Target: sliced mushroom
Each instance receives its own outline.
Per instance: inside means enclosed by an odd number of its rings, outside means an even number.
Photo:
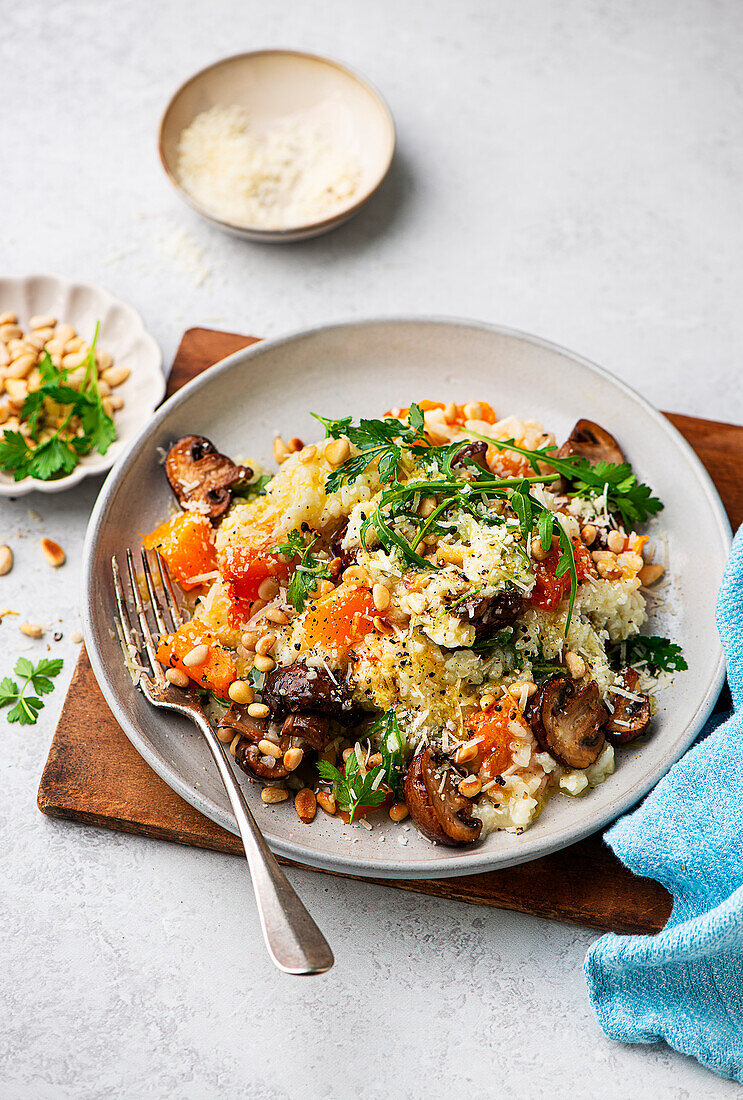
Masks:
[[[544,681],[533,698],[527,712],[527,718],[540,747],[551,754],[559,763],[571,768],[583,769],[595,762],[604,746],[604,727],[608,714],[601,701],[597,684],[593,679],[582,687],[559,672]]]
[[[173,491],[182,507],[200,512],[214,521],[223,515],[229,507],[232,499],[232,487],[247,481],[252,477],[252,470],[248,467],[236,465],[226,456],[218,452],[214,445],[203,436],[185,436],[172,445],[168,453],[165,465],[166,475]]]
[[[283,763],[283,754],[292,744],[291,739],[282,735],[278,735],[279,727],[267,719],[256,719],[251,717],[244,706],[233,704],[219,722],[219,728],[232,730],[241,737],[235,751],[235,760],[239,767],[253,778],[261,780],[274,780],[283,779],[289,774]],[[263,738],[276,742],[282,756],[276,759],[259,751],[258,744]]]
[[[486,640],[513,623],[523,608],[525,596],[515,588],[508,587],[492,596],[470,596],[454,610],[454,614],[475,626],[475,641]]]
[[[646,731],[651,719],[650,701],[647,693],[636,693],[635,689],[639,675],[636,669],[628,667],[622,671],[624,690],[640,695],[640,699],[630,699],[623,695],[616,694],[612,696],[614,711],[610,716],[605,728],[610,740],[616,744],[626,744],[641,736]]]
[[[323,749],[329,740],[330,728],[330,719],[327,715],[308,713],[292,713],[287,716],[282,727],[282,735],[300,739],[305,744],[318,751]]]
[[[404,797],[412,819],[418,829],[432,841],[454,847],[472,843],[479,839],[483,823],[470,815],[472,801],[459,793],[455,776],[447,757],[427,747],[413,758],[407,770],[404,785]]]
[[[472,463],[474,463],[486,472],[490,472],[486,459],[488,446],[484,441],[473,441],[464,445],[457,453],[455,457],[452,461],[452,469],[458,468],[464,472],[472,473]]]
[[[277,717],[286,713],[308,712],[327,715],[340,720],[350,715],[353,703],[344,685],[324,667],[310,667],[300,661],[287,666],[277,668],[266,676],[263,692],[263,700]]]
[[[614,464],[621,464],[626,460],[623,452],[616,440],[609,432],[596,423],[587,419],[580,419],[575,425],[568,439],[560,448],[557,453],[557,458],[564,458],[574,456],[582,457],[592,464],[602,461]]]

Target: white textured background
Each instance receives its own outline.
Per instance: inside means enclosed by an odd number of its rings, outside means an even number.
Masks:
[[[663,408],[741,421],[743,93],[743,8],[733,0],[602,2],[398,0],[259,3],[255,0],[101,1],[3,0],[0,4],[0,257],[6,273],[55,272],[102,283],[140,309],[169,360],[185,326],[203,324],[269,335],[325,320],[383,312],[430,312],[472,316],[538,332],[607,366]],[[743,1094],[664,1046],[627,1048],[604,1040],[587,1003],[580,965],[594,932],[304,873],[292,875],[335,948],[338,963],[329,976],[304,982],[277,975],[262,951],[245,868],[235,859],[44,820],[34,806],[37,784],[74,660],[79,552],[95,485],[65,496],[2,502],[0,534],[16,552],[16,568],[0,582],[0,603],[50,627],[45,642],[28,643],[9,617],[0,626],[3,676],[20,650],[64,654],[67,666],[38,726],[25,732],[1,719],[0,878],[0,1096],[12,1098],[184,1097],[446,1097],[471,1093],[508,1098],[717,1098]],[[157,121],[171,91],[198,67],[238,50],[283,45],[334,55],[365,72],[386,94],[398,125],[399,153],[385,189],[358,218],[326,239],[283,248],[253,246],[227,238],[182,207],[161,174],[154,146]],[[68,566],[53,574],[39,553],[40,536],[57,537],[69,554]]]

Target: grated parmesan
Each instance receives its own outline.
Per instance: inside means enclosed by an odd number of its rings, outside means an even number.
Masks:
[[[198,115],[180,135],[177,172],[179,181],[189,195],[217,217],[232,224],[269,229],[283,229],[319,221],[339,211],[355,195],[360,179],[360,166],[355,158],[328,143],[314,126],[297,114],[266,131],[251,131],[249,117],[244,108],[234,105],[214,107]]]

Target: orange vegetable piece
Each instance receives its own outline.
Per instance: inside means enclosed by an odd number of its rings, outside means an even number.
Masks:
[[[264,532],[256,532],[251,540],[246,539],[230,543],[223,552],[220,563],[220,570],[223,578],[229,585],[231,597],[247,612],[249,604],[259,598],[258,591],[264,580],[272,576],[285,583],[289,575],[289,566],[279,560],[278,556],[267,552],[269,547],[279,541]]]
[[[569,570],[559,578],[556,574],[557,565],[561,552],[559,547],[554,547],[545,561],[533,561],[532,565],[535,573],[536,581],[530,597],[531,604],[544,610],[556,610],[562,599],[570,592],[570,574]],[[579,583],[587,577],[597,578],[597,574],[589,550],[581,540],[573,540],[577,579]]]
[[[509,722],[518,716],[515,703],[509,697],[502,697],[488,710],[474,712],[467,720],[466,727],[470,737],[482,738],[479,748],[479,753],[482,763],[480,775],[487,780],[501,774],[511,762],[510,744],[512,739],[509,729]]]
[[[328,596],[312,604],[305,621],[305,635],[307,647],[312,647],[316,642],[345,654],[361,637],[375,630],[373,620],[379,613],[375,608],[371,592],[367,588],[342,585]]]
[[[228,699],[228,688],[236,676],[235,664],[229,652],[219,644],[215,636],[199,620],[192,620],[182,625],[175,633],[162,636],[158,645],[157,656],[162,665],[176,668],[187,675],[199,686],[210,690],[222,698]],[[203,644],[209,645],[209,654],[204,664],[196,667],[188,667],[183,664],[183,658],[197,646]]]
[[[490,424],[496,423],[496,415],[491,405],[484,401],[478,401],[482,411],[480,419]],[[423,413],[436,409],[444,410],[447,406],[443,402],[424,399],[418,403]],[[467,419],[464,404],[456,404],[456,415],[452,423],[463,427]],[[398,409],[396,418],[403,420],[407,418],[409,411],[409,406]],[[389,410],[383,415],[387,417],[393,416],[393,412]]]
[[[214,571],[217,566],[216,552],[213,539],[213,529],[207,517],[193,512],[183,512],[161,525],[143,538],[144,549],[156,549],[166,563],[172,577],[186,591],[198,587],[198,583],[192,583],[190,578]]]

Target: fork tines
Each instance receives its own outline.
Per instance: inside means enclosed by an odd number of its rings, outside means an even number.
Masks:
[[[157,658],[157,647],[148,613],[153,617],[155,633],[162,634],[178,629],[183,620],[170,577],[164,566],[159,554],[155,553],[160,589],[156,585],[147,551],[141,550],[142,567],[147,597],[143,600],[142,587],[137,578],[132,550],[126,549],[126,570],[129,582],[129,596],[128,600],[116,555],[112,556],[112,571],[119,623],[123,637],[129,649],[130,657],[135,658],[140,666],[145,666],[139,638],[143,640],[148,661],[156,683],[162,687],[166,682],[162,668]],[[133,630],[130,608],[132,603],[140,632]]]

